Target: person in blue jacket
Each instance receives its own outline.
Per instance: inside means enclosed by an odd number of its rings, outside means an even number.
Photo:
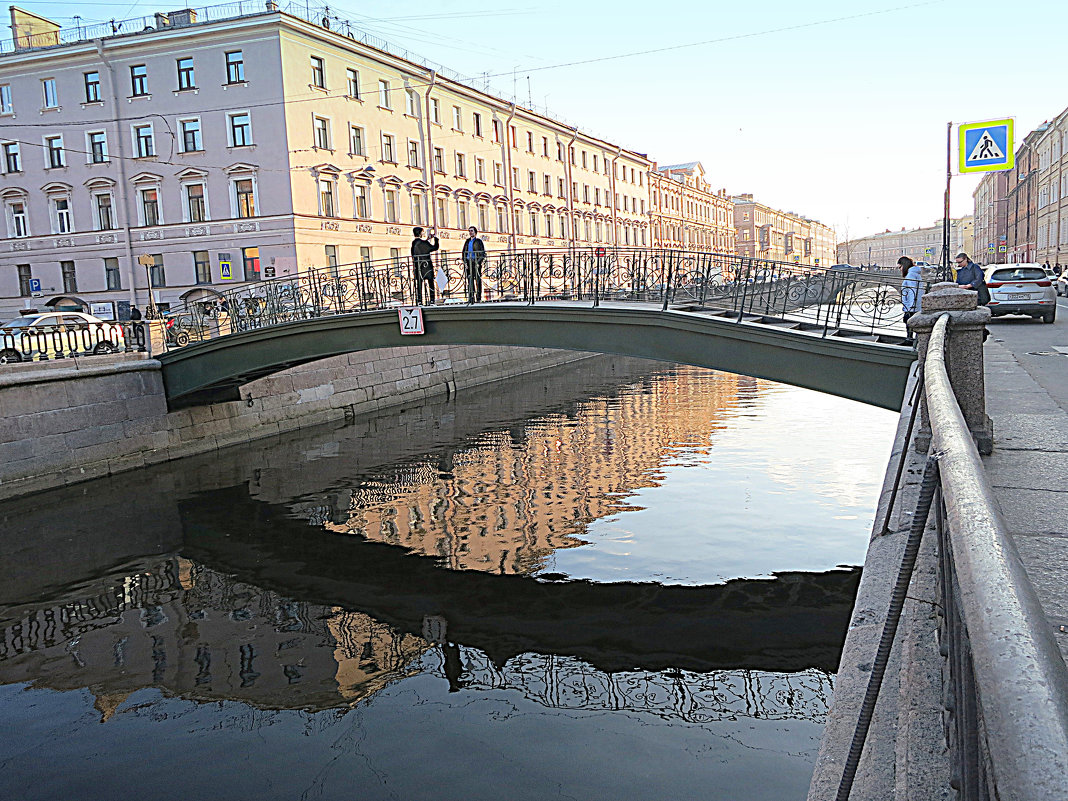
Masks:
[[[921,266],[915,264],[911,257],[903,256],[898,260],[898,264],[901,269],[903,280],[901,288],[901,298],[903,310],[903,321],[907,322],[910,317],[921,310],[920,301],[924,292],[924,285]]]
[[[984,275],[981,268],[969,259],[967,254],[961,252],[954,258],[957,268],[956,283],[966,288],[974,290],[978,293],[978,305],[986,305],[990,299],[990,294],[986,284]]]

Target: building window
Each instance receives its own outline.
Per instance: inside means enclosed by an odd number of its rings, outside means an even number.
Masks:
[[[496,206],[496,231],[500,233],[507,233],[507,220],[506,209],[502,206]]]
[[[202,150],[201,127],[199,119],[180,120],[179,123],[181,132],[182,152],[194,152]]]
[[[494,184],[497,186],[504,186],[503,177],[503,165],[498,162],[494,162]]]
[[[151,157],[155,155],[153,131],[151,124],[134,126],[134,141],[135,157],[140,158]]]
[[[318,180],[319,188],[319,212],[320,216],[329,217],[335,217],[335,203],[334,182],[330,179],[322,178]]]
[[[13,114],[13,104],[11,88],[9,84],[0,85],[0,114]]]
[[[542,141],[543,147],[542,149],[544,158],[549,158],[549,142],[548,137],[542,137]]]
[[[27,264],[19,264],[17,267],[19,283],[19,292],[21,297],[30,297],[32,294],[30,288],[30,283],[32,276],[31,266]]]
[[[177,87],[179,91],[195,89],[194,66],[194,61],[192,57],[184,57],[177,60],[177,73],[178,85]]]
[[[85,98],[87,103],[101,102],[99,71],[93,71],[82,74],[84,78]]]
[[[234,180],[235,202],[237,217],[242,218],[254,217],[256,213],[254,191],[254,181],[250,178]]]
[[[10,173],[21,172],[19,144],[14,142],[3,144],[4,162],[5,172]]]
[[[149,274],[150,288],[158,288],[166,286],[166,278],[163,258],[163,254],[151,254],[153,260],[153,264],[149,266]]]
[[[250,114],[245,112],[228,115],[229,123],[230,145],[233,147],[244,147],[253,145],[251,131],[251,125]]]
[[[551,196],[551,177],[546,173],[543,177],[543,194],[547,196]]]
[[[105,280],[106,290],[122,290],[118,257],[104,257]]]
[[[516,127],[513,125],[509,127],[509,134],[510,146],[513,148],[517,148],[517,132]]]
[[[227,80],[228,84],[240,83],[245,81],[243,56],[243,52],[239,50],[237,51],[230,51],[225,53],[225,60]]]
[[[456,170],[456,177],[466,178],[466,159],[465,154],[459,152],[455,154]]]
[[[102,193],[94,196],[95,201],[96,221],[98,230],[110,230],[114,229],[113,205],[112,197],[110,193]]]
[[[433,150],[433,168],[435,172],[444,173],[444,152],[442,148],[435,147]]]
[[[314,147],[322,149],[330,149],[330,138],[329,121],[321,117],[313,117]]]
[[[346,72],[347,78],[347,90],[349,98],[360,100],[359,72],[356,69],[348,68]]]
[[[484,231],[488,230],[488,207],[484,204],[479,203],[477,207],[478,225],[479,230]]]
[[[545,235],[550,238],[553,237],[553,217],[551,213],[547,212],[544,215],[545,231]]]
[[[420,193],[412,193],[412,225],[420,226],[424,224],[424,196]]]
[[[393,135],[383,133],[381,137],[382,141],[382,161],[390,163],[396,163],[395,140]]]
[[[528,171],[528,190],[531,194],[536,192],[536,173],[533,171]]]
[[[435,202],[437,215],[436,224],[439,227],[448,227],[448,219],[446,199],[443,197],[438,197]]]
[[[460,132],[463,130],[462,123],[462,109],[458,106],[453,106],[453,129]]]
[[[47,164],[49,168],[57,168],[65,166],[65,162],[62,136],[56,136],[46,137],[45,142],[47,158]]]
[[[557,142],[557,161],[562,162],[564,161],[564,147],[562,142]]]
[[[338,260],[337,245],[325,245],[324,248],[327,266],[334,270],[338,267]]]
[[[242,257],[244,277],[245,281],[255,281],[260,280],[261,275],[260,266],[260,256],[258,247],[250,247],[248,248],[242,248]]]
[[[514,209],[512,215],[514,227],[514,233],[521,236],[523,233],[521,213],[519,209]]]
[[[323,58],[316,56],[310,56],[312,84],[316,88],[326,89],[325,68],[325,63]]]
[[[397,190],[389,189],[384,190],[384,209],[385,217],[387,222],[398,222],[397,211]]]
[[[131,95],[135,97],[148,96],[147,73],[147,65],[135,65],[130,67],[131,79]]]
[[[89,148],[90,163],[104,163],[108,161],[106,134],[104,131],[88,132],[87,137]]]
[[[493,136],[493,143],[501,143],[502,139],[502,123],[498,120],[492,120]]]
[[[142,224],[146,226],[154,226],[160,223],[158,195],[158,190],[154,188],[140,190],[140,204],[142,215]]]
[[[205,189],[203,184],[190,184],[185,186],[186,202],[189,222],[203,222],[207,220],[207,213],[205,199]]]
[[[58,98],[55,78],[50,78],[41,80],[44,103],[44,108],[49,109],[58,107]]]
[[[193,256],[196,284],[212,284],[212,279],[210,265],[210,259],[208,251],[194,251]]]
[[[564,178],[558,178],[558,188],[557,193],[560,198],[566,198],[566,183]]]
[[[440,101],[436,98],[430,98],[430,118],[433,123],[441,125],[440,108]]]
[[[7,204],[9,219],[9,228],[10,236],[16,238],[20,238],[28,236],[28,226],[25,203],[21,201],[12,201]]]
[[[420,167],[420,152],[419,143],[414,140],[408,140],[408,166],[415,168]]]
[[[64,293],[75,293],[78,291],[75,265],[75,261],[60,261],[63,286]]]
[[[355,126],[350,126],[350,155],[354,155],[365,156],[365,134],[362,128]]]
[[[474,161],[475,173],[474,177],[476,182],[485,183],[486,178],[485,173],[485,162],[483,159],[476,157]]]
[[[519,167],[512,167],[511,184],[512,187],[517,190],[521,189],[520,172]]]
[[[412,117],[417,117],[417,97],[415,92],[410,89],[405,89],[405,114]]]
[[[368,202],[368,186],[361,184],[354,186],[354,197],[355,199],[354,206],[355,217],[362,219],[366,219],[370,216]]]
[[[529,233],[533,236],[538,236],[538,213],[532,209],[529,213],[529,218],[530,224]]]
[[[529,131],[527,133],[527,152],[534,153],[534,137],[533,132]]]
[[[468,202],[465,200],[457,200],[457,228],[462,230],[469,227],[468,216]]]
[[[391,109],[391,98],[390,85],[389,81],[379,79],[379,107],[386,109]]]
[[[70,199],[66,197],[52,199],[52,204],[54,216],[54,233],[70,233],[73,229],[70,204]]]
[[[482,114],[475,112],[477,113],[473,113],[473,135],[480,138],[483,137],[483,129]]]

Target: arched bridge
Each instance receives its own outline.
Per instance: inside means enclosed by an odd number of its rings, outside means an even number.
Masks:
[[[241,384],[293,366],[356,351],[412,345],[491,345],[554,348],[642,357],[728,371],[809,388],[895,410],[899,408],[914,352],[900,323],[900,280],[856,271],[802,271],[798,267],[706,254],[590,252],[496,254],[481,265],[482,299],[465,297],[462,266],[440,259],[439,286],[446,286],[444,305],[423,306],[424,335],[401,335],[397,308],[412,304],[415,282],[406,264],[354,265],[264,281],[229,293],[214,305],[191,306],[177,316],[197,341],[160,355],[168,401],[175,407],[237,399]]]

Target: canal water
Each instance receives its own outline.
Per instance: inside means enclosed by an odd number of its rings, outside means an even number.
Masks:
[[[802,799],[814,762],[896,420],[895,414],[749,377],[628,359],[595,357],[576,365],[440,400],[0,504],[0,798],[109,799],[136,793],[159,799]]]

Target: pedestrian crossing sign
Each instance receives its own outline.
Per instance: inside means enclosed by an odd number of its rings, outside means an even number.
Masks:
[[[1014,144],[1013,137],[1014,121],[1011,117],[993,120],[966,123],[959,125],[959,173],[1008,170],[1014,168]]]

